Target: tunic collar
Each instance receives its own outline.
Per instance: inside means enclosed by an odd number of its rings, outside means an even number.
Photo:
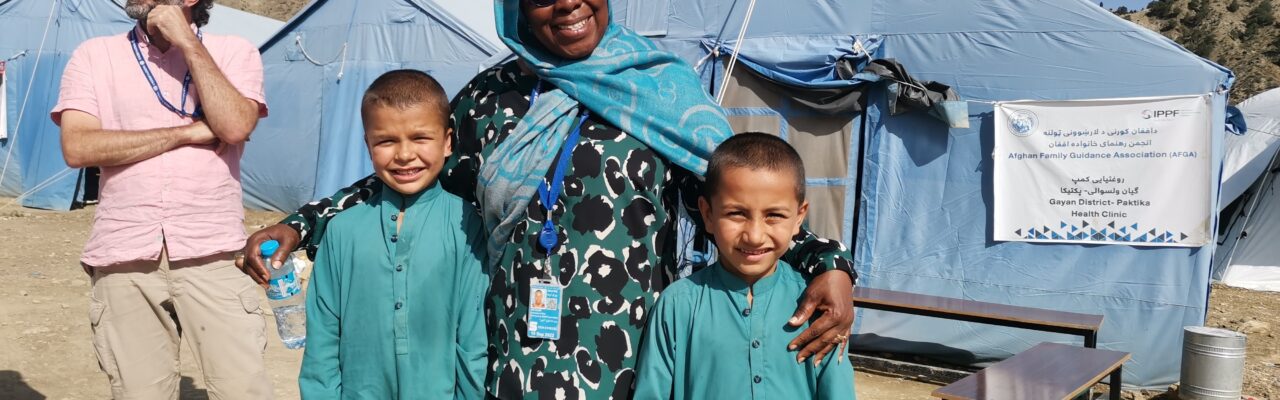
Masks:
[[[422,191],[414,194],[405,195],[398,192],[379,181],[382,186],[379,197],[374,204],[378,205],[383,235],[383,240],[389,256],[397,253],[398,244],[405,243],[412,243],[416,232],[422,228],[421,224],[429,218],[426,214],[431,210],[430,206],[443,190],[438,181],[433,183]],[[399,221],[401,209],[405,210],[404,221]],[[397,233],[397,223],[402,226]]]
[[[753,291],[753,296],[758,297],[766,293],[774,287],[784,266],[779,263],[775,267],[773,272],[766,276],[761,278],[753,285],[749,285],[742,279],[727,270],[725,266],[718,261],[712,266],[715,275],[725,288],[734,292],[745,295],[750,287]]]
[[[382,197],[381,202],[382,206],[390,211],[398,213],[402,204],[406,211],[419,204],[426,204],[437,198],[442,190],[438,180],[420,192],[408,195],[402,194],[383,183]]]

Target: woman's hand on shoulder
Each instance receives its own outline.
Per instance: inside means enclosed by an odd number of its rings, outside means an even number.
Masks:
[[[799,306],[789,322],[791,326],[801,326],[816,314],[817,318],[811,325],[797,336],[789,345],[789,350],[799,350],[796,362],[803,362],[812,355],[816,366],[833,350],[840,348],[842,353],[846,347],[854,316],[852,301],[853,282],[847,272],[839,270],[829,270],[812,279],[803,295]],[[836,354],[843,358],[845,354]]]

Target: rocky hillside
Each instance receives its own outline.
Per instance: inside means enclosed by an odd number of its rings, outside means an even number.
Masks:
[[[215,0],[216,3],[261,15],[271,18],[283,21],[287,21],[291,18],[307,4],[311,1],[309,0]]]
[[[1124,18],[1161,33],[1201,56],[1230,68],[1238,77],[1231,94],[1232,103],[1238,102],[1260,92],[1280,86],[1280,4],[1273,0],[1158,0],[1150,3],[1146,9],[1136,12],[1116,11]]]

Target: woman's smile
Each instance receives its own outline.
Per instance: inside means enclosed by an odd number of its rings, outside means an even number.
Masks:
[[[553,54],[564,59],[575,60],[589,57],[600,42],[608,28],[609,22],[609,10],[607,0],[560,0],[550,5],[539,7],[526,4],[524,11],[524,16],[530,30],[537,39],[540,45]]]
[[[586,36],[589,32],[587,29],[592,18],[585,18],[587,19],[582,19],[575,23],[555,25],[555,31],[557,36],[566,41],[573,40],[578,40]]]

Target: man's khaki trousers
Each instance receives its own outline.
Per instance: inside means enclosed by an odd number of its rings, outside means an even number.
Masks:
[[[184,337],[203,372],[210,399],[265,399],[273,396],[269,376],[265,373],[264,356],[266,341],[264,316],[259,303],[259,286],[234,266],[231,252],[197,259],[169,262],[163,252],[159,260],[139,261],[92,269],[92,296],[89,312],[95,351],[101,368],[108,375],[114,399],[174,399],[178,398],[180,377],[179,345]]]

